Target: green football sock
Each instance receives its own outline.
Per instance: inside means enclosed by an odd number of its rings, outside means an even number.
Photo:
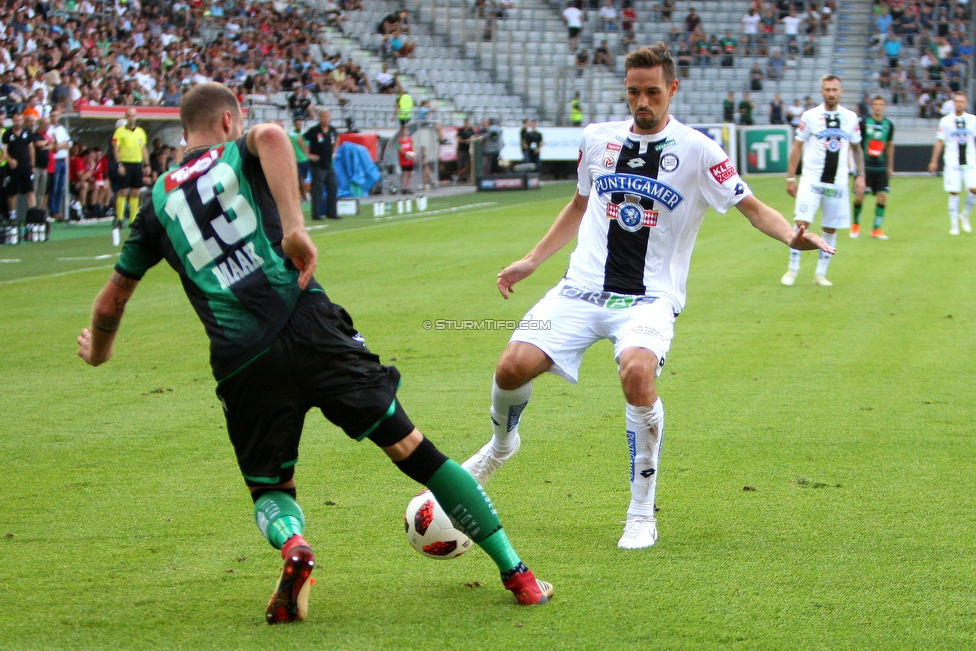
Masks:
[[[876,229],[880,228],[884,218],[885,206],[881,205],[876,205],[875,211],[875,215],[873,228]]]
[[[486,551],[502,572],[509,571],[520,563],[519,558],[504,532],[496,511],[488,496],[474,478],[453,460],[447,460],[434,474],[426,485],[431,490],[438,502],[451,519],[452,523]]]
[[[271,491],[263,495],[255,502],[254,510],[257,526],[273,547],[279,549],[294,535],[303,533],[305,523],[303,514],[297,502],[288,494],[280,491]]]
[[[862,208],[862,204],[854,203],[853,206],[853,223],[857,226],[859,223],[859,219]]]

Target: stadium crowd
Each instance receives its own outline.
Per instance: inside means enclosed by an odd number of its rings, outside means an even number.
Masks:
[[[9,115],[32,108],[46,114],[56,105],[70,111],[88,105],[178,106],[184,88],[207,81],[219,81],[231,87],[242,102],[269,102],[276,93],[303,86],[314,96],[325,91],[340,94],[371,91],[370,81],[362,69],[352,60],[343,61],[339,55],[325,56],[317,63],[308,49],[315,36],[308,25],[331,23],[342,28],[343,12],[359,8],[359,0],[345,0],[341,6],[330,0],[315,15],[306,5],[244,0],[215,0],[208,2],[137,0],[98,2],[91,0],[55,0],[49,3],[14,0],[0,9],[0,95]]]
[[[968,37],[969,3],[956,0],[925,0],[918,2],[903,0],[877,0],[874,5],[874,45],[882,62],[876,75],[876,80],[881,88],[889,92],[893,104],[917,103],[920,118],[935,118],[948,113],[943,108],[955,90],[964,89],[973,56],[973,46]]]

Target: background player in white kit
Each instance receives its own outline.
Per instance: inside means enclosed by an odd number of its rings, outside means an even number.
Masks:
[[[796,198],[794,220],[798,228],[809,228],[818,209],[822,210],[821,222],[824,239],[832,249],[836,244],[836,230],[849,228],[851,223],[848,181],[848,166],[849,154],[853,157],[856,176],[854,190],[859,195],[865,192],[864,155],[862,147],[850,147],[861,142],[861,136],[858,118],[854,112],[838,105],[843,91],[841,81],[836,75],[828,74],[821,77],[821,92],[825,102],[804,112],[797,130],[788,163],[787,176],[787,193]],[[813,283],[823,286],[833,285],[825,276],[833,253],[821,250]],[[791,249],[788,270],[781,279],[782,285],[793,286],[800,268],[801,251]],[[802,154],[803,163],[801,179],[798,187],[795,173]]]
[[[678,88],[674,63],[663,42],[631,52],[625,61],[627,98],[634,119],[587,126],[581,139],[577,194],[558,216],[549,231],[526,257],[508,266],[498,276],[498,289],[506,300],[516,284],[578,235],[578,243],[565,278],[525,315],[525,321],[544,320],[551,322],[551,330],[518,329],[496,367],[492,393],[493,439],[463,465],[481,484],[520,448],[518,423],[532,393],[532,379],[548,371],[575,384],[583,353],[601,338],[611,339],[626,400],[626,429],[631,455],[631,500],[620,548],[636,549],[652,546],[658,537],[654,510],[657,468],[664,428],[664,410],[656,390],[656,378],[664,364],[673,334],[673,322],[684,306],[686,277],[697,232],[709,204],[722,214],[735,205],[758,230],[795,248],[832,250],[822,239],[801,229],[794,231],[781,214],[757,200],[717,143],[668,115],[670,102]]]
[[[943,172],[944,188],[949,194],[950,235],[958,235],[960,221],[964,231],[968,233],[972,231],[968,215],[976,202],[976,143],[973,138],[976,133],[976,116],[966,112],[968,100],[964,92],[956,92],[953,97],[954,113],[941,117],[928,170],[931,174],[937,171],[939,155],[944,152],[944,167]],[[959,194],[963,188],[968,190],[963,211],[959,213]]]

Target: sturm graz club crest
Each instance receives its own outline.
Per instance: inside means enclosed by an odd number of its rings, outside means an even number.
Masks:
[[[607,217],[615,220],[625,231],[634,232],[645,226],[650,227],[656,225],[658,212],[653,210],[647,210],[640,204],[641,196],[627,193],[624,197],[624,201],[618,204],[608,201]]]

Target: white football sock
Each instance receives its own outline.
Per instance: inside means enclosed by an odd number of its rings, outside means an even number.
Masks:
[[[822,276],[826,276],[827,269],[833,256],[823,251],[820,251],[816,272],[816,275]],[[832,247],[836,247],[837,235],[836,231],[832,233],[823,233],[822,237],[827,244]]]
[[[626,412],[627,435],[631,461],[631,490],[632,498],[627,511],[628,517],[640,515],[655,516],[655,497],[658,466],[664,431],[664,412],[662,400],[658,399],[650,406],[634,406],[627,403]]]
[[[492,403],[490,411],[493,431],[492,446],[495,451],[503,455],[511,451],[514,447],[514,441],[518,431],[518,426],[522,412],[528,403],[532,392],[532,382],[530,381],[521,387],[513,390],[500,389],[493,377],[493,382],[491,395]]]
[[[952,228],[954,229],[958,228],[958,212],[960,199],[958,194],[950,194],[948,199],[949,215]]]
[[[801,252],[802,251],[794,249],[790,248],[789,261],[788,269],[798,271],[800,270]],[[798,231],[798,228],[794,226],[794,232]]]
[[[112,236],[113,246],[120,246],[120,228],[112,228]]]
[[[962,214],[964,218],[968,217],[971,212],[974,205],[976,205],[976,195],[970,192],[968,192],[965,200],[964,207]]]

